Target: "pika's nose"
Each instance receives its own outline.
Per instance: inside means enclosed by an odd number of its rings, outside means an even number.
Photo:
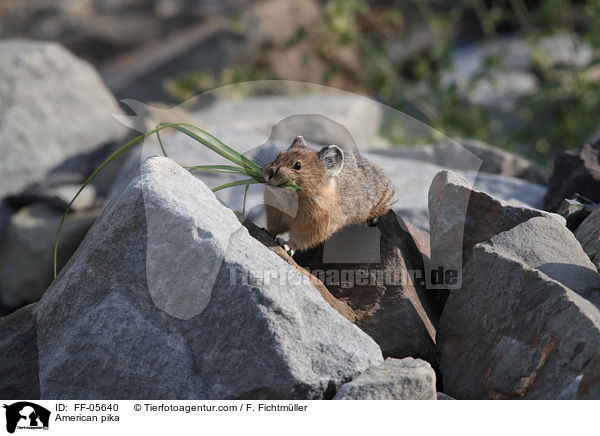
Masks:
[[[274,176],[276,171],[274,167],[272,166],[268,168],[266,173],[268,181],[270,181],[273,177]]]

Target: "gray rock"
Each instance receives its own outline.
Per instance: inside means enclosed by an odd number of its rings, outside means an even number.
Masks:
[[[548,171],[534,163],[518,155],[479,141],[467,139],[462,139],[459,144],[483,160],[479,169],[482,173],[497,174],[527,180],[536,184],[541,185],[547,184],[549,176]],[[457,166],[450,165],[444,165],[453,168]]]
[[[477,243],[488,240],[493,236],[501,232],[509,229],[533,217],[543,216],[558,220],[563,225],[565,219],[557,215],[525,206],[512,204],[492,197],[484,192],[472,189],[473,184],[457,174],[447,171],[442,171],[436,176],[431,185],[429,193],[429,202],[431,235],[431,264],[433,269],[443,267],[446,271],[453,270],[459,272],[459,280],[453,286],[460,287],[460,273],[462,269],[463,257],[468,255],[470,249]]]
[[[425,290],[424,269],[424,260],[411,235],[392,210],[380,217],[376,227],[367,227],[364,223],[347,227],[336,233],[324,243],[312,249],[296,252],[293,259],[321,279],[332,295],[350,306],[356,315],[355,323],[379,344],[384,355],[399,358],[411,356],[421,358],[432,363],[436,363],[435,328],[439,315],[433,294]]]
[[[3,357],[0,361],[0,372],[4,375],[0,379],[0,398],[16,400],[36,399],[40,397],[38,374],[37,333],[35,318],[32,313],[33,305],[29,305],[14,312],[8,316],[0,317],[0,352]]]
[[[340,400],[433,400],[437,399],[436,390],[436,380],[435,373],[430,364],[422,360],[409,357],[402,359],[387,358],[383,364],[368,369],[350,382],[343,385],[333,399]]]
[[[586,144],[578,149],[564,151],[555,159],[553,172],[548,184],[548,190],[544,199],[544,208],[551,211],[557,211],[564,199],[571,198],[576,194],[580,194],[595,203],[600,203],[600,141],[590,143]]]
[[[31,186],[18,195],[6,197],[12,205],[16,207],[21,207],[36,203],[43,203],[59,211],[63,212],[70,202],[75,196],[83,184],[84,180],[80,180],[78,175],[61,174],[50,175],[46,180],[41,183],[37,183]],[[70,210],[77,211],[89,210],[94,207],[97,197],[97,188],[90,183],[80,194],[71,206]],[[53,180],[60,183],[45,183],[49,180]]]
[[[10,219],[15,210],[5,199],[0,200],[0,244],[5,234],[6,228],[10,221]]]
[[[517,178],[509,177],[502,175],[488,174],[484,172],[477,172],[469,171],[462,174],[469,180],[474,180],[474,188],[489,195],[514,205],[519,206],[524,206],[532,208],[541,208],[543,203],[543,197],[546,191],[546,187]]]
[[[577,399],[596,399],[600,398],[600,383],[597,382],[600,380],[600,359],[596,358],[587,366],[585,371],[581,375],[581,380],[577,386]]]
[[[6,310],[13,310],[25,304],[37,301],[52,281],[53,275],[53,250],[56,236],[62,213],[43,204],[39,203],[21,209],[12,216],[7,227],[6,234],[0,245],[0,305]],[[74,213],[68,216],[63,227],[59,248],[58,266],[62,267],[74,252],[99,214],[98,209]]]
[[[440,366],[445,392],[458,399],[553,399],[559,397],[580,374],[592,371],[600,353],[600,314],[598,307],[542,272],[490,243],[481,243],[474,246],[465,266],[462,289],[451,291],[439,324],[437,340],[440,351]],[[599,398],[599,377],[588,377],[588,392],[596,392],[590,398]],[[534,242],[524,239],[519,245],[525,246]]]
[[[169,159],[153,158],[144,162],[138,175],[133,176],[120,194],[113,197],[79,248],[37,305],[35,312],[37,319],[41,398],[187,398],[218,399],[251,398],[255,399],[324,398],[354,374],[382,362],[381,351],[372,339],[334,310],[311,284],[303,282],[301,274],[249,235],[231,211],[220,205],[207,187]]]
[[[590,215],[586,218],[576,230],[575,235],[581,244],[584,250],[596,267],[600,270],[600,206]]]
[[[591,362],[583,373],[578,375],[559,395],[556,399],[563,400],[577,400],[596,399],[600,398],[600,383],[597,382],[600,377],[600,359],[595,359],[595,361]]]
[[[59,186],[50,189],[44,194],[51,198],[56,202],[56,203],[66,207],[78,192],[82,185],[83,184],[67,184]],[[71,206],[71,209],[75,211],[86,210],[93,208],[96,200],[96,188],[92,185],[88,185],[78,196]],[[62,206],[61,209],[65,209]]]
[[[425,162],[420,162],[410,159],[396,158],[378,153],[368,152],[362,154],[381,167],[391,179],[394,185],[395,195],[398,200],[393,206],[394,211],[404,219],[413,223],[422,229],[429,230],[428,192],[433,180],[439,172],[444,171],[444,167]],[[545,193],[545,187],[528,181],[500,175],[488,174],[476,171],[477,166],[473,166],[478,158],[473,154],[460,154],[471,160],[463,170],[458,172],[478,189],[515,205],[534,207],[540,207]]]
[[[2,156],[0,163],[0,197],[18,192],[33,182],[43,179],[49,171],[69,158],[97,149],[103,144],[121,136],[126,129],[111,116],[120,113],[118,105],[91,66],[75,57],[55,43],[20,40],[5,40],[0,43],[0,103],[2,110],[0,117],[0,149]]]
[[[569,230],[574,231],[579,227],[579,225],[599,206],[584,197],[576,194],[573,198],[564,200],[557,212],[559,214],[565,218]]]
[[[549,173],[544,169],[522,157],[499,148],[484,143],[480,141],[469,139],[460,139],[456,141],[448,140],[439,143],[414,147],[395,147],[390,149],[376,150],[375,153],[386,155],[390,157],[416,160],[429,163],[449,169],[467,171],[477,170],[490,174],[496,174],[523,179],[538,184],[547,184]]]
[[[584,375],[580,374],[558,395],[557,400],[573,400],[577,399],[577,392],[583,376]]]
[[[467,181],[454,174],[445,172],[437,175],[430,192],[432,227],[432,261],[437,261],[446,267],[464,262],[461,272],[462,286],[451,290],[438,325],[437,342],[440,352],[440,367],[445,393],[460,399],[540,398],[551,399],[560,397],[574,379],[592,368],[590,362],[599,357],[600,329],[600,276],[573,235],[564,225],[564,218],[543,211],[510,205],[469,188]],[[599,379],[590,376],[588,383],[593,390]]]
[[[532,218],[508,230],[491,237],[490,241],[493,247],[502,251],[504,255],[521,261],[530,267],[537,269],[550,278],[556,280],[572,290],[589,299],[594,290],[600,291],[600,277],[595,266],[586,255],[579,243],[568,229],[554,218],[541,216]]]

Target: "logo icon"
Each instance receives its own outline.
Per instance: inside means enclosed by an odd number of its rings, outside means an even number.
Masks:
[[[51,412],[48,410],[34,403],[22,401],[14,403],[11,405],[2,405],[6,410],[6,428],[9,433],[14,433],[16,429],[48,429],[50,416]]]

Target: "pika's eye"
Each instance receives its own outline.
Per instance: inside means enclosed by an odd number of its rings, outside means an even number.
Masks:
[[[296,162],[293,167],[294,170],[300,170],[301,168],[301,164],[300,162]]]

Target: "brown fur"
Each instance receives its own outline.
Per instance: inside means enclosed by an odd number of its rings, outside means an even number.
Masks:
[[[306,146],[302,138],[298,137],[287,151],[281,152],[274,162],[263,167],[263,173],[270,186],[265,186],[265,203],[267,222],[267,231],[273,236],[289,231],[291,235],[290,244],[294,249],[304,250],[318,245],[344,226],[371,220],[386,213],[392,205],[394,192],[392,183],[382,170],[358,154],[344,153],[342,170],[332,176],[331,165],[324,156],[325,148],[318,152]],[[297,197],[297,210],[281,210],[273,205],[274,193],[270,190],[291,180],[300,188],[296,191]],[[301,166],[300,170],[293,167],[298,161]]]

